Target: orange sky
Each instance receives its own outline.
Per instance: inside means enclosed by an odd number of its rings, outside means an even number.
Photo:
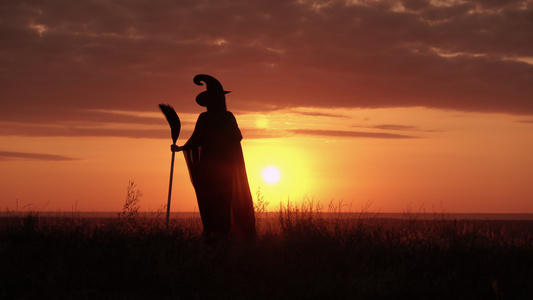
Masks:
[[[193,99],[203,89],[193,84],[194,74],[205,73],[216,76],[230,93],[227,97],[228,109],[234,113],[244,136],[243,147],[252,193],[260,191],[275,211],[281,202],[313,199],[327,208],[330,201],[342,202],[345,210],[357,211],[371,202],[370,211],[390,212],[533,213],[533,100],[533,48],[532,1],[518,1],[505,4],[470,1],[283,1],[223,2],[214,7],[198,0],[191,4],[167,4],[138,1],[131,5],[118,2],[66,1],[61,5],[45,1],[33,4],[0,3],[0,198],[0,210],[22,208],[40,211],[121,211],[128,181],[134,180],[142,192],[141,210],[155,211],[166,203],[170,162],[170,129],[156,105],[162,102],[172,104],[182,120],[182,132],[177,144],[183,144],[190,135],[198,114],[203,111]],[[172,211],[197,211],[194,194],[182,156],[176,158]],[[268,184],[260,174],[268,166],[276,166],[282,174],[278,183]]]

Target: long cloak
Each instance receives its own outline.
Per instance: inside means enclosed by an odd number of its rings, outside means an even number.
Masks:
[[[250,191],[241,144],[242,136],[234,116],[230,111],[206,111],[199,116],[195,129],[191,137],[184,146],[184,154],[191,180],[195,190],[205,234],[216,232],[228,233],[231,229],[231,234],[247,238],[254,238],[256,234],[254,213],[252,196]]]

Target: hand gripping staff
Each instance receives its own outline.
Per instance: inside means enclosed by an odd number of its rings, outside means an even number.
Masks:
[[[179,118],[173,107],[167,104],[158,104],[161,111],[165,116],[171,128],[171,134],[173,142],[173,145],[176,145],[177,139],[178,139],[181,127],[180,119]],[[171,164],[169,186],[168,197],[166,219],[166,231],[169,227],[169,215],[170,211],[171,197],[173,178],[174,161],[175,157],[175,153],[176,152],[172,151],[172,155]]]

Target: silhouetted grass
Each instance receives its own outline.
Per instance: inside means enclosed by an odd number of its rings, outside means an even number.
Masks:
[[[159,217],[96,219],[43,217],[36,214],[17,215],[0,219],[0,299],[300,299],[530,299],[533,294],[533,239],[531,222],[457,221],[438,214],[433,220],[397,220],[375,219],[369,214],[347,217],[343,214],[323,214],[310,202],[302,206],[282,205],[278,213],[262,214],[258,240],[251,242],[234,240],[205,244],[201,237],[201,224],[198,219],[172,220],[169,231],[165,231],[163,219]]]

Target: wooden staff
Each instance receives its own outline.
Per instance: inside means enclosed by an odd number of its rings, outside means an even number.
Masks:
[[[178,139],[181,127],[180,119],[179,118],[173,107],[167,104],[159,104],[160,109],[165,116],[171,128],[171,134],[173,142],[173,145],[176,145],[177,139]],[[172,151],[171,165],[170,174],[169,186],[167,207],[166,220],[166,229],[168,232],[169,224],[169,218],[171,199],[173,176],[174,165],[175,153],[176,152]]]

